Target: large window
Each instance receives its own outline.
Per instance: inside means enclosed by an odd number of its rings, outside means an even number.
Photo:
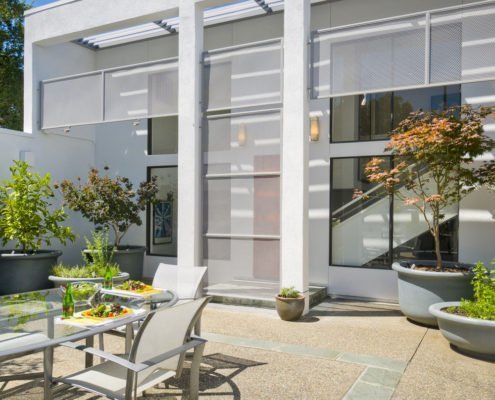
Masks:
[[[442,110],[450,106],[459,105],[461,100],[459,84],[450,86],[436,87],[350,96],[336,97],[331,100],[331,142],[344,142],[378,140],[386,140],[394,128],[413,111],[427,111]]]
[[[154,167],[148,168],[148,178],[156,177],[159,191],[157,202],[149,207],[148,218],[148,250],[150,255],[177,257],[177,210],[178,200],[177,196],[178,190],[178,175],[176,166],[168,166],[166,167]]]
[[[408,259],[435,259],[434,252],[433,238],[419,212],[414,206],[406,206],[388,195],[381,185],[373,184],[368,181],[363,169],[371,157],[350,157],[331,159],[331,247],[330,264],[340,266],[383,268],[389,268],[393,261]],[[457,243],[458,207],[454,206],[444,211],[445,217],[441,226],[441,249],[444,260],[457,261]],[[355,197],[356,190],[367,194],[366,200]],[[386,158],[389,164],[393,162],[391,158]]]

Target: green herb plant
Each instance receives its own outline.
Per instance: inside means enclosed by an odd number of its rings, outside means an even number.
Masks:
[[[60,263],[52,268],[52,275],[65,278],[103,278],[105,271],[105,267],[101,268],[94,264],[85,265],[79,266],[78,265],[72,266],[67,265]],[[110,264],[110,269],[114,277],[119,275],[120,270],[117,264]]]
[[[471,281],[474,293],[473,300],[469,300],[463,299],[459,307],[449,307],[447,311],[454,314],[458,314],[473,318],[485,320],[495,320],[495,270],[491,270],[485,266],[483,262],[478,262],[474,268],[473,267],[474,276]],[[495,264],[493,261],[491,265]]]
[[[14,165],[10,168],[11,180],[3,181],[0,187],[0,237],[4,245],[11,241],[16,242],[16,248],[26,252],[35,252],[40,249],[43,244],[51,245],[52,239],[56,239],[65,245],[67,241],[73,241],[75,237],[70,227],[64,227],[60,225],[68,218],[63,208],[55,208],[50,201],[54,198],[54,193],[50,184],[51,180],[50,174],[41,176],[36,172],[32,172],[28,164],[23,161],[14,161]]]
[[[285,287],[280,290],[279,297],[288,298],[295,298],[299,297],[300,293],[299,291],[294,288],[294,286],[290,287]]]
[[[94,231],[92,234],[92,240],[85,238],[87,250],[82,252],[83,257],[87,265],[94,264],[98,269],[102,269],[104,270],[109,263],[112,258],[116,247],[109,245],[108,233],[108,229],[106,227],[101,231]]]

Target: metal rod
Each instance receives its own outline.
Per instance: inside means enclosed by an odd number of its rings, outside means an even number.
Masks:
[[[231,113],[217,114],[209,115],[206,117],[208,120],[213,119],[219,119],[231,117],[251,115],[256,115],[263,114],[280,112],[282,108],[278,107],[276,108],[272,108],[260,110],[254,110],[235,112]],[[273,103],[266,103],[268,104],[260,105],[261,106],[270,106],[275,104]]]
[[[250,42],[248,43],[231,46],[220,48],[210,50],[204,53],[207,55],[215,54],[223,52],[233,51],[246,48],[255,47],[267,44],[274,43],[282,43],[282,38],[273,38],[275,39],[270,39],[254,42]]]

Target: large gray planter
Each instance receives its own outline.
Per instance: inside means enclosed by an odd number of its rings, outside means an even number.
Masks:
[[[66,286],[67,283],[82,282],[103,283],[103,277],[91,278],[67,278],[51,275],[47,278],[53,283],[55,287]],[[119,284],[129,279],[129,273],[121,272],[118,276],[114,277],[113,280],[114,284]]]
[[[422,324],[434,327],[438,326],[436,318],[429,311],[430,305],[441,302],[452,301],[458,301],[463,298],[468,299],[472,299],[472,288],[470,283],[472,276],[470,265],[453,262],[444,262],[444,266],[460,266],[460,273],[419,271],[409,268],[413,264],[428,266],[433,266],[437,264],[432,261],[417,260],[408,262],[394,263],[392,267],[398,274],[399,305],[403,314],[411,320]]]
[[[135,280],[142,280],[143,274],[144,255],[146,250],[145,246],[119,246],[114,252],[112,259],[112,262],[118,264],[121,271],[126,272],[130,275],[130,279]],[[90,254],[90,251],[87,249],[83,251]]]
[[[58,257],[63,253],[61,251],[41,250],[33,254],[25,254],[18,252],[14,252],[11,250],[4,250],[0,252],[0,295],[19,293],[24,292],[35,291],[52,287],[51,283],[48,279],[52,267],[57,264]]]
[[[478,357],[491,359],[495,360],[495,321],[477,319],[451,314],[441,310],[453,306],[459,306],[460,302],[444,302],[435,304],[430,306],[429,310],[437,319],[440,330],[444,337],[454,346],[462,352]]]
[[[143,276],[143,272],[144,256],[146,248],[143,246],[120,246],[114,253],[112,260],[119,265],[121,271],[129,273],[130,279],[135,280],[141,280]]]

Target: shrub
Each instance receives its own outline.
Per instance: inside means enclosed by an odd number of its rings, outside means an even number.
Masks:
[[[23,161],[14,161],[14,165],[10,168],[11,174],[11,179],[4,182],[0,189],[0,236],[4,245],[11,240],[16,242],[16,248],[20,248],[24,252],[36,252],[43,244],[50,245],[53,238],[65,245],[68,240],[73,241],[75,237],[70,228],[59,225],[66,220],[67,216],[62,208],[53,208],[49,199],[54,198],[54,193],[50,184],[51,178],[49,174],[42,176],[35,172],[31,172],[28,164]]]
[[[60,187],[65,199],[65,202],[70,209],[81,212],[83,216],[98,227],[111,228],[115,236],[115,246],[118,246],[130,227],[134,224],[139,225],[143,224],[139,213],[145,210],[147,205],[155,202],[158,189],[155,176],[149,181],[141,182],[137,191],[133,190],[133,185],[128,178],[117,176],[113,179],[107,175],[100,175],[96,168],[91,168],[88,174],[87,183],[76,183],[66,180],[61,182]],[[105,166],[105,170],[110,169]]]
[[[474,294],[473,300],[467,300],[463,299],[459,307],[449,307],[448,312],[464,315],[468,317],[486,320],[495,320],[495,270],[490,271],[482,262],[478,262],[473,270],[474,272],[474,276],[471,283],[472,283]]]

